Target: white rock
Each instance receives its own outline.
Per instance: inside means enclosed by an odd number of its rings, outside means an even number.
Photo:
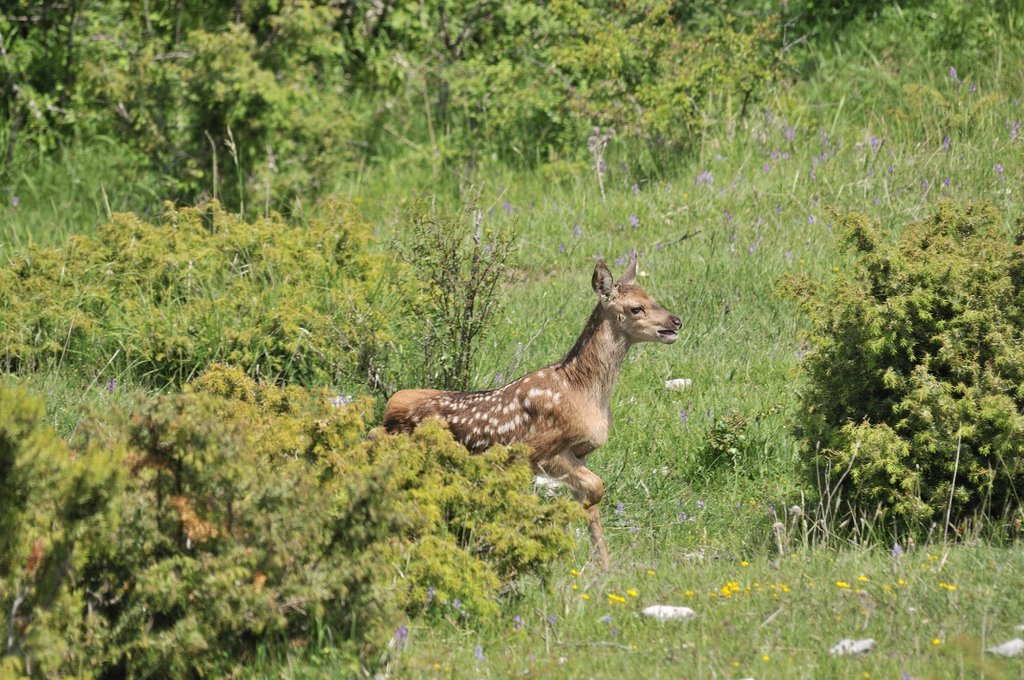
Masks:
[[[875,640],[871,638],[856,640],[847,638],[840,641],[830,649],[830,654],[834,656],[847,655],[853,655],[865,653],[875,648],[876,644]]]
[[[651,605],[642,610],[642,614],[660,621],[679,620],[686,620],[696,617],[696,612],[691,608],[684,606],[658,605]]]
[[[1024,655],[1024,639],[1016,638],[997,646],[988,648],[987,652],[994,654],[1007,657],[1015,657]]]
[[[680,390],[688,388],[692,385],[692,379],[686,378],[676,378],[665,381],[665,385],[666,389],[673,390]]]
[[[1016,630],[1020,631],[1024,631],[1024,624],[1019,624],[1016,626]]]

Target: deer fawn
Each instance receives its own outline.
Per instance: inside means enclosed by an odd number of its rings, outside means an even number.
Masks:
[[[386,406],[383,425],[388,433],[409,432],[425,418],[436,417],[444,421],[456,439],[474,453],[496,444],[524,443],[530,448],[530,463],[536,476],[567,485],[586,511],[595,560],[604,568],[608,568],[608,556],[598,505],[604,494],[604,482],[583,464],[586,456],[606,442],[611,424],[610,397],[626,353],[633,343],[648,341],[670,344],[676,341],[682,323],[634,283],[637,266],[635,253],[623,275],[616,283],[604,262],[598,258],[592,277],[592,287],[600,299],[574,346],[560,362],[525,375],[499,389],[479,392],[449,392],[426,389],[401,390],[393,395]]]

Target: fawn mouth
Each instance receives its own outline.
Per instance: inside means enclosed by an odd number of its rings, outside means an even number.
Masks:
[[[678,332],[673,329],[662,329],[658,331],[659,338],[664,342],[670,343],[675,341],[678,337]]]

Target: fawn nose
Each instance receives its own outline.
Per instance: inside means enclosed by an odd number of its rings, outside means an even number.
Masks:
[[[680,319],[676,316],[672,315],[669,320],[671,325],[676,329],[680,329],[682,324]]]

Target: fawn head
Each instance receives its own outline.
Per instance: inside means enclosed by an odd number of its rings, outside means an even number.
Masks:
[[[592,287],[599,297],[604,316],[611,321],[617,332],[626,337],[630,343],[647,341],[671,344],[677,339],[681,323],[680,319],[663,308],[654,299],[635,283],[637,268],[637,256],[633,253],[626,270],[618,281],[614,281],[611,272],[603,261],[598,258],[592,277]]]

